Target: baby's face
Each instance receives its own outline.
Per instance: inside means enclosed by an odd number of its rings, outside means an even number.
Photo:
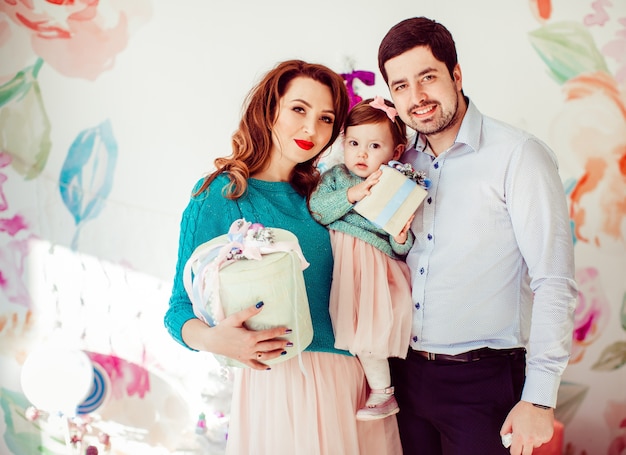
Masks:
[[[364,178],[378,170],[381,164],[387,164],[389,161],[397,158],[397,148],[394,143],[390,128],[386,122],[349,126],[344,133],[344,162],[348,169],[358,176]]]

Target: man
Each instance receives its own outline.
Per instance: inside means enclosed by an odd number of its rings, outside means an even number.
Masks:
[[[560,378],[569,358],[577,291],[574,279],[574,257],[567,205],[554,154],[544,143],[527,133],[483,115],[464,94],[454,40],[444,25],[420,16],[405,20],[392,27],[382,41],[378,52],[379,66],[401,119],[418,133],[401,160],[427,173],[432,185],[411,226],[417,238],[406,260],[411,270],[413,303],[412,337],[407,360],[391,359],[393,378],[400,407],[398,418],[404,453],[483,455],[507,453],[500,436],[512,433],[511,454],[528,454],[552,437],[556,401]]]

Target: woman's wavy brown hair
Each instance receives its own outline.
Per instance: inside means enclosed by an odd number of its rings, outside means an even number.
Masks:
[[[289,60],[281,63],[267,73],[264,77],[249,93],[244,104],[244,113],[237,129],[232,137],[232,155],[215,159],[216,170],[207,176],[195,195],[202,193],[219,174],[227,173],[231,183],[224,188],[223,196],[229,199],[237,199],[245,193],[249,176],[264,169],[269,161],[272,144],[272,131],[277,115],[280,99],[286,92],[290,82],[298,77],[310,78],[328,87],[331,92],[335,117],[331,138],[318,155],[305,162],[296,165],[289,178],[289,182],[298,193],[308,198],[319,182],[320,174],[316,166],[319,156],[334,143],[341,131],[349,108],[349,99],[343,78],[324,65],[308,63],[300,60]]]

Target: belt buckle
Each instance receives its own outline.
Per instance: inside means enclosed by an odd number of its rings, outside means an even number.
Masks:
[[[430,362],[430,360],[435,360],[436,358],[436,354],[429,352],[427,352],[427,358]]]

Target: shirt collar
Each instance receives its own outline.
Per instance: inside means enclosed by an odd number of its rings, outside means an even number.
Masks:
[[[472,150],[477,152],[479,150],[480,138],[482,129],[483,117],[472,101],[468,97],[468,107],[455,140],[455,144],[464,144],[470,147]]]

